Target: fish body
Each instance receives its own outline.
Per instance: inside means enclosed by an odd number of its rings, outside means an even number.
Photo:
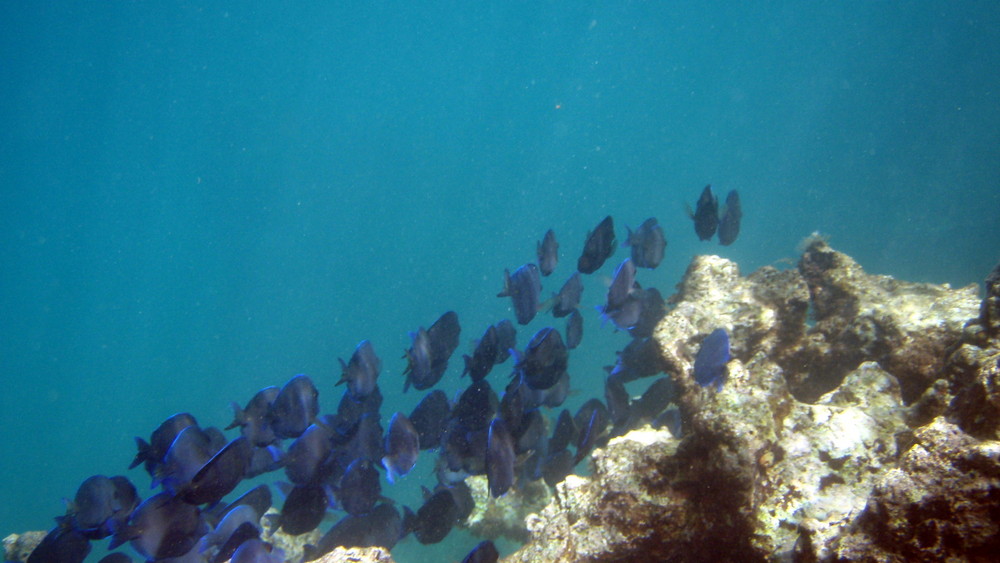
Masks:
[[[385,436],[384,450],[386,455],[382,458],[381,462],[386,471],[386,476],[390,483],[394,483],[398,478],[405,475],[412,469],[416,462],[420,447],[420,439],[417,430],[408,418],[402,412],[396,412],[390,420],[389,426]]]
[[[667,243],[662,229],[655,218],[647,218],[634,233],[629,228],[626,243],[631,249],[631,258],[636,267],[655,269],[663,259]]]
[[[504,287],[496,296],[501,297],[510,297],[517,322],[522,325],[528,324],[535,316],[538,310],[541,290],[541,281],[538,267],[533,263],[527,263],[520,267],[511,274],[508,269],[504,271]]]
[[[542,241],[537,243],[536,253],[538,260],[538,266],[542,276],[547,276],[551,274],[557,266],[558,260],[558,250],[559,246],[553,231],[554,230],[548,229],[545,234]]]
[[[574,272],[550,301],[553,305],[551,310],[554,317],[559,318],[564,317],[569,315],[578,308],[582,296],[583,286],[579,272]]]
[[[696,205],[695,211],[692,217],[694,222],[695,231],[700,240],[709,240],[716,232],[719,223],[718,206],[718,201],[711,191],[711,185],[706,185]]]
[[[703,387],[715,385],[720,391],[724,382],[726,371],[726,365],[730,359],[730,343],[728,334],[725,329],[719,328],[710,333],[702,342],[694,360],[693,375],[697,383]]]
[[[371,393],[376,386],[376,382],[381,370],[381,361],[375,352],[370,340],[363,340],[356,348],[349,361],[345,363],[341,358],[340,362],[343,370],[341,379],[336,385],[346,383],[352,394],[357,397],[364,397]]]
[[[733,243],[739,235],[742,215],[741,205],[739,195],[735,189],[728,193],[723,211],[719,220],[718,233],[719,243],[725,247]]]
[[[611,216],[606,216],[593,231],[589,232],[584,244],[584,248],[577,264],[577,268],[580,273],[589,274],[599,269],[610,256],[614,253],[616,241],[614,231],[614,224]]]

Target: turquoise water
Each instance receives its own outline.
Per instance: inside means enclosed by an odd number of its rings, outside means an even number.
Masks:
[[[693,254],[716,253],[739,262],[744,272],[796,256],[795,243],[817,229],[869,270],[911,280],[962,285],[979,282],[1000,258],[1000,13],[996,2],[768,3],[702,8],[700,3],[434,3],[419,7],[385,1],[349,8],[194,4],[116,3],[0,4],[0,331],[0,429],[0,534],[48,527],[85,476],[123,473],[135,452],[133,442],[175,411],[191,411],[203,425],[226,425],[232,400],[243,403],[258,389],[306,372],[316,380],[324,411],[336,408],[338,365],[362,338],[371,340],[383,360],[383,415],[412,408],[420,395],[401,392],[407,334],[451,308],[462,319],[462,354],[490,323],[511,315],[509,300],[496,298],[504,270],[534,259],[535,241],[553,227],[561,244],[561,265],[543,286],[555,292],[572,269],[588,229],[612,213],[619,234],[656,215],[670,243],[660,269],[640,272],[639,282],[670,294]],[[592,308],[603,300],[603,287],[623,251],[587,281],[584,344],[571,358],[572,408],[602,391],[603,370],[628,338],[600,325]],[[699,242],[684,211],[707,183],[741,192],[745,217],[740,238],[731,248]],[[456,533],[432,549],[407,539],[395,551],[402,562],[430,552],[457,561],[477,540]],[[387,494],[415,507],[430,464],[426,455],[415,472]],[[451,393],[461,388],[457,355],[440,386]],[[542,315],[518,334],[521,343],[552,318]],[[135,469],[127,473],[142,490],[149,481]],[[505,381],[505,367],[490,378],[496,389]]]

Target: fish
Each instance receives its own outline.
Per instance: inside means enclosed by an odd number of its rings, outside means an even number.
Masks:
[[[640,398],[632,402],[632,417],[636,422],[650,420],[654,418],[668,407],[670,403],[675,400],[676,394],[676,390],[673,383],[669,377],[663,377],[653,381]]]
[[[108,554],[99,560],[98,563],[132,563],[132,559],[126,554],[122,552],[113,552]],[[70,559],[64,559],[60,558],[59,561],[67,561]]]
[[[256,514],[263,515],[272,507],[272,494],[269,486],[265,484],[261,484],[251,489],[230,503],[218,509],[218,513],[223,515],[236,508],[244,505],[252,508]]]
[[[543,462],[542,469],[542,478],[549,487],[554,487],[572,473],[576,462],[573,455],[566,449],[563,449],[547,454]]]
[[[632,309],[628,308],[629,303],[637,301],[635,296],[637,292],[636,275],[636,267],[630,258],[626,258],[617,267],[606,297],[606,303],[600,311],[604,319],[611,319],[618,328],[626,329],[633,324],[638,321],[638,315],[632,315]],[[639,308],[634,311],[639,313]]]
[[[739,195],[736,190],[731,190],[728,194],[726,200],[719,222],[718,229],[718,237],[720,245],[727,246],[733,243],[739,235],[742,213]]]
[[[583,286],[579,272],[574,272],[567,280],[557,293],[549,300],[552,303],[551,312],[554,317],[559,318],[570,315],[579,306],[583,290]]]
[[[283,550],[259,539],[249,539],[239,546],[234,552],[231,559],[231,563],[282,563],[285,559],[285,555]]]
[[[90,552],[91,548],[90,542],[81,532],[69,527],[57,526],[46,534],[41,541],[32,551],[27,559],[27,563],[82,563]]]
[[[510,350],[516,347],[516,328],[512,322],[507,319],[503,319],[495,325],[497,337],[497,356],[495,362],[495,366],[504,362],[510,357]]]
[[[66,516],[56,520],[72,528],[91,540],[102,539],[111,535],[117,524],[127,519],[128,515],[140,502],[135,488],[129,480],[122,475],[111,478],[101,475],[95,475],[86,479],[79,487],[72,502],[68,505]]]
[[[312,561],[320,558],[340,546],[369,547],[378,547],[392,549],[403,535],[403,523],[398,511],[391,504],[378,504],[371,512],[361,515],[347,515],[335,524],[320,539],[315,546],[309,545],[304,546],[303,561]]]
[[[503,495],[513,486],[515,454],[514,442],[502,419],[496,418],[490,423],[485,462],[489,489],[491,497],[497,498]]]
[[[574,443],[577,435],[577,429],[573,417],[568,410],[563,409],[558,417],[547,447],[548,451],[555,452],[565,449],[569,444]]]
[[[279,438],[298,438],[313,421],[319,412],[318,397],[319,393],[309,377],[305,375],[297,375],[287,382],[281,389],[271,405],[268,415],[271,427]]]
[[[146,470],[152,477],[156,466],[162,462],[168,450],[179,433],[186,427],[198,425],[194,417],[188,413],[177,413],[168,418],[153,431],[149,443],[139,437],[135,437],[138,452],[129,467],[129,470],[143,463]]]
[[[336,421],[330,426],[339,430],[345,430],[355,427],[362,417],[367,414],[374,413],[378,413],[383,401],[382,395],[378,386],[376,385],[370,394],[362,398],[358,398],[348,390],[345,390],[338,405],[336,416]]]
[[[174,493],[187,485],[204,465],[216,452],[211,439],[208,434],[197,426],[190,426],[183,429],[177,436],[167,451],[162,464],[157,466],[151,485],[152,489],[161,485],[168,491]]]
[[[484,378],[489,374],[496,362],[497,357],[499,353],[497,329],[495,325],[490,325],[477,343],[472,356],[464,355],[465,367],[462,376],[468,374],[473,381],[477,381]]]
[[[584,274],[590,274],[599,269],[610,256],[614,253],[616,241],[614,231],[613,218],[609,215],[602,220],[593,231],[589,232],[584,244],[583,251],[577,262],[577,270]]]
[[[462,392],[451,411],[451,418],[459,422],[464,430],[480,430],[487,427],[497,410],[499,402],[487,380],[481,380],[472,383]]]
[[[583,332],[583,318],[578,310],[574,310],[567,318],[565,330],[566,334],[565,342],[567,349],[575,349],[581,343]]]
[[[641,290],[637,296],[640,311],[637,320],[627,329],[630,336],[634,339],[650,337],[661,320],[666,313],[666,303],[661,294],[656,288],[650,287]]]
[[[361,458],[353,461],[348,467],[341,481],[337,494],[341,508],[346,512],[353,515],[358,515],[366,513],[372,510],[379,499],[381,494],[380,475],[369,460]]]
[[[539,269],[542,276],[549,276],[555,269],[558,262],[558,251],[559,245],[557,241],[553,230],[549,228],[544,235],[542,241],[537,243],[536,251],[537,255]]]
[[[234,421],[224,429],[228,430],[239,426],[242,435],[248,438],[253,445],[263,447],[273,444],[277,441],[277,437],[270,426],[268,416],[273,402],[280,392],[280,388],[271,385],[260,390],[250,399],[245,408],[241,408],[236,402],[231,403],[234,414]]]
[[[439,378],[435,379],[432,370],[432,356],[430,338],[426,330],[421,326],[417,331],[410,333],[412,343],[410,348],[405,352],[404,356],[407,360],[408,364],[403,373],[406,378],[404,382],[404,394],[411,385],[418,390],[425,390],[436,384]]]
[[[215,547],[221,547],[228,542],[231,536],[244,524],[248,524],[259,535],[261,530],[259,522],[260,516],[250,505],[239,505],[228,511],[217,525],[209,532],[204,535],[199,542],[199,552],[203,553]],[[223,561],[228,560],[227,556]]]
[[[241,545],[252,540],[259,540],[262,530],[258,523],[248,521],[241,524],[227,537],[222,545],[218,547],[214,556],[209,559],[209,563],[224,563],[230,560]],[[196,559],[196,563],[200,563],[200,560]]]
[[[730,359],[730,342],[728,334],[724,328],[718,328],[703,339],[695,358],[693,369],[693,375],[696,382],[703,387],[714,385],[720,392],[726,376],[726,365]]]
[[[523,354],[519,359],[515,368],[522,376],[526,384],[533,389],[542,390],[552,387],[567,368],[568,364],[568,351],[558,331],[550,327],[541,329],[533,336]]]
[[[610,375],[605,378],[605,398],[612,425],[616,428],[622,428],[627,422],[629,418],[630,406],[630,397],[621,378]]]
[[[510,297],[517,322],[522,325],[528,324],[535,316],[539,308],[539,300],[542,287],[538,267],[533,263],[526,263],[510,274],[509,270],[504,269],[504,285],[502,291],[498,293],[497,297]]]
[[[116,530],[109,545],[109,549],[113,550],[127,541],[140,554],[147,559],[152,560],[179,557],[189,552],[196,544],[201,535],[200,531],[204,525],[198,508],[167,492],[161,492],[145,500],[132,513],[127,522]]]
[[[484,540],[475,546],[463,559],[461,563],[496,563],[499,559],[499,553],[494,543],[490,540]]]
[[[608,409],[600,400],[593,398],[585,402],[580,408],[574,417],[574,424],[579,430],[576,442],[576,454],[574,458],[574,466],[581,461],[597,443],[599,439],[605,431],[609,417]]]
[[[343,372],[341,378],[336,385],[346,383],[350,392],[356,397],[361,398],[370,394],[376,388],[376,382],[381,370],[381,361],[376,354],[370,341],[363,339],[357,346],[349,361],[345,363],[342,359],[339,359]]]
[[[700,240],[708,240],[712,238],[716,232],[719,223],[718,208],[718,199],[712,194],[711,185],[706,185],[696,205],[696,209],[691,216],[694,222],[695,231]]]
[[[634,233],[627,227],[627,238],[624,246],[631,246],[631,258],[636,267],[655,269],[663,259],[667,243],[662,230],[655,218],[647,218]]]
[[[434,390],[424,396],[408,417],[418,434],[420,449],[424,450],[437,447],[440,443],[440,436],[450,415],[450,408],[446,394],[440,390]]]
[[[659,345],[656,340],[650,337],[644,338],[633,338],[622,351],[617,352],[617,360],[614,366],[604,368],[613,376],[619,377],[626,383],[640,378],[652,376],[661,373],[667,368],[661,353]]]
[[[323,485],[313,484],[306,485],[295,485],[288,493],[277,520],[281,530],[290,535],[297,535],[308,532],[316,528],[321,522],[326,512],[329,503],[326,490]]]
[[[404,507],[403,529],[411,531],[421,544],[435,544],[443,540],[451,530],[457,518],[458,512],[458,507],[451,492],[446,489],[441,489],[428,497],[415,514],[408,507]]]
[[[546,422],[545,417],[537,407],[525,413],[522,417],[520,431],[516,434],[512,434],[514,441],[514,447],[515,454],[523,454],[533,450],[544,448],[547,444],[546,435]]]
[[[447,311],[438,318],[427,330],[431,349],[431,370],[437,374],[438,380],[446,369],[451,356],[458,347],[461,329],[457,314],[453,311]]]
[[[184,501],[195,505],[215,503],[234,490],[243,478],[250,461],[253,451],[249,442],[245,437],[241,436],[232,440],[203,465],[193,477],[189,483],[178,492],[178,496]]]
[[[322,424],[313,423],[302,434],[291,443],[285,456],[285,473],[290,482],[294,484],[321,484],[329,475],[329,468],[325,463],[334,446],[334,436],[330,429]]]
[[[390,483],[395,483],[397,479],[407,474],[412,469],[416,462],[420,447],[420,438],[416,429],[409,419],[401,412],[395,412],[391,418],[384,442],[385,455],[380,462],[386,471],[386,477]]]

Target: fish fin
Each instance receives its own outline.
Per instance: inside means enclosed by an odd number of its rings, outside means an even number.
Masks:
[[[150,456],[151,446],[142,438],[136,436],[135,440],[138,450],[134,458],[129,467],[131,469],[148,460]]]
[[[504,278],[503,289],[497,295],[497,297],[505,297],[510,296],[510,292],[511,280],[509,270],[505,268],[504,273]]]
[[[241,427],[245,425],[245,414],[242,408],[239,404],[234,401],[230,403],[234,413],[234,420],[223,430],[229,430],[237,427]]]
[[[683,205],[685,212],[690,219],[694,221],[694,212],[689,203],[685,202],[684,201]]]

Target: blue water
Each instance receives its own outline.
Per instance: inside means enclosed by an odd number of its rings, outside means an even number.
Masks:
[[[258,389],[306,372],[317,381],[324,410],[336,408],[337,357],[347,358],[359,340],[370,339],[383,359],[384,414],[412,408],[420,394],[401,392],[407,334],[453,308],[463,323],[461,354],[489,323],[514,315],[499,292],[503,271],[534,259],[535,241],[553,227],[561,244],[561,264],[544,290],[555,291],[572,270],[587,230],[612,213],[619,233],[655,214],[670,241],[663,266],[640,273],[639,282],[670,294],[693,254],[716,253],[739,262],[744,272],[796,256],[796,242],[818,229],[870,271],[912,280],[963,285],[979,282],[1000,258],[1000,9],[996,2],[877,2],[685,4],[673,2],[507,2],[349,3],[350,8],[200,3],[0,3],[0,402],[0,534],[48,527],[85,476],[123,473],[134,454],[133,442],[175,411],[191,411],[204,426],[230,422],[229,400],[244,402]],[[571,357],[572,408],[602,392],[603,369],[628,337],[600,324],[593,310],[622,250],[587,284],[584,346]],[[745,218],[740,238],[731,248],[699,242],[684,211],[707,183],[741,192]],[[396,550],[400,561],[430,554],[458,561],[477,539],[457,533],[431,549],[407,539]],[[415,506],[431,465],[427,455],[415,473],[386,493]],[[450,393],[461,388],[457,357],[440,385]],[[518,335],[521,342],[552,319],[542,315]],[[496,389],[505,382],[506,367],[490,377]],[[144,473],[126,473],[145,490]]]

